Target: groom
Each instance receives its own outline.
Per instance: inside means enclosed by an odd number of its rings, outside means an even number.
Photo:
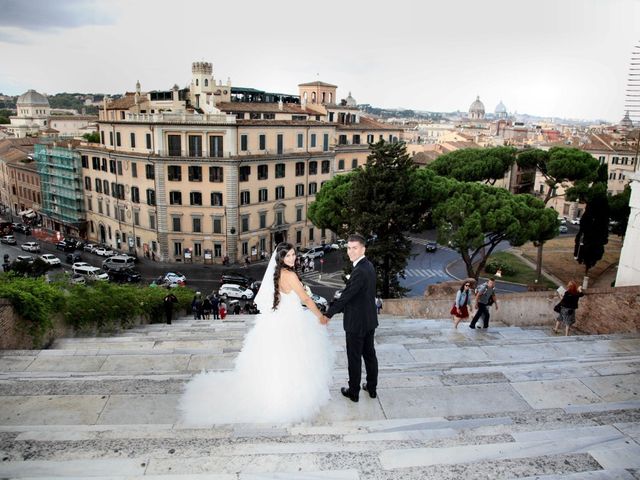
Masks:
[[[364,359],[366,371],[366,382],[362,387],[372,398],[376,398],[376,393],[378,370],[378,364],[374,344],[375,329],[378,325],[376,303],[376,273],[373,265],[365,256],[365,239],[359,235],[349,235],[347,243],[347,253],[353,264],[353,271],[340,298],[333,303],[326,313],[326,317],[331,318],[334,314],[344,311],[343,323],[346,334],[346,345],[348,361],[349,388],[341,388],[342,394],[354,402],[358,402],[360,388],[362,359]]]

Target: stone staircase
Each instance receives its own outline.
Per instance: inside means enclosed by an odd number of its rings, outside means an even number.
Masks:
[[[493,325],[487,330],[470,330],[464,323],[455,331],[449,321],[403,319],[382,315],[376,341],[381,372],[377,400],[363,393],[357,405],[343,398],[338,389],[346,383],[346,358],[340,318],[333,319],[329,328],[338,353],[332,390],[333,399],[314,421],[301,424],[240,424],[191,429],[181,425],[175,408],[183,384],[195,373],[203,369],[230,369],[253,319],[249,316],[231,316],[225,321],[196,321],[184,318],[171,325],[145,325],[111,337],[60,339],[47,351],[3,351],[0,356],[0,478],[43,479],[213,479],[217,480],[302,479],[362,480],[367,479],[640,479],[640,335],[556,336],[548,329],[525,329]]]

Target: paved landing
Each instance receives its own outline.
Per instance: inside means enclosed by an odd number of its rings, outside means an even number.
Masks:
[[[357,404],[345,400],[338,391],[347,378],[344,338],[339,318],[329,326],[337,353],[331,402],[310,422],[295,424],[234,424],[203,428],[188,428],[181,423],[175,409],[183,384],[201,369],[230,370],[254,317],[232,315],[226,322],[183,319],[171,325],[146,325],[110,337],[58,339],[48,351],[3,351],[0,356],[0,478],[195,479],[333,479],[337,480],[398,479],[640,479],[640,335],[556,336],[549,329],[526,329],[496,325],[487,330],[471,330],[463,324],[455,331],[449,321],[382,317],[376,340],[380,367],[378,398],[370,399],[365,393]]]

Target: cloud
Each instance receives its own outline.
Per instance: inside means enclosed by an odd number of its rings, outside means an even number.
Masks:
[[[108,4],[101,4],[95,0],[0,0],[0,38],[10,42],[14,35],[7,35],[5,27],[15,28],[23,30],[36,32],[75,28],[94,25],[110,25],[115,23],[115,14],[116,8],[108,8]]]

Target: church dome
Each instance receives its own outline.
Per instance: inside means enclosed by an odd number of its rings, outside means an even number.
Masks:
[[[475,119],[480,119],[484,118],[485,113],[485,109],[484,104],[480,100],[478,95],[476,99],[472,104],[469,109],[469,114],[470,118]]]
[[[633,127],[633,123],[629,116],[629,112],[628,110],[625,114],[625,115],[621,121],[620,122],[620,126],[622,129],[626,129],[628,130],[632,128]]]
[[[507,112],[506,108],[502,101],[501,100],[497,106],[496,106],[495,110],[495,114],[503,114]]]
[[[351,92],[349,92],[349,94],[347,98],[346,99],[346,105],[349,106],[355,107],[357,104],[356,100],[352,97]]]
[[[36,105],[49,107],[50,105],[48,99],[43,95],[39,93],[32,89],[30,89],[25,93],[19,96],[16,103],[18,105]]]

